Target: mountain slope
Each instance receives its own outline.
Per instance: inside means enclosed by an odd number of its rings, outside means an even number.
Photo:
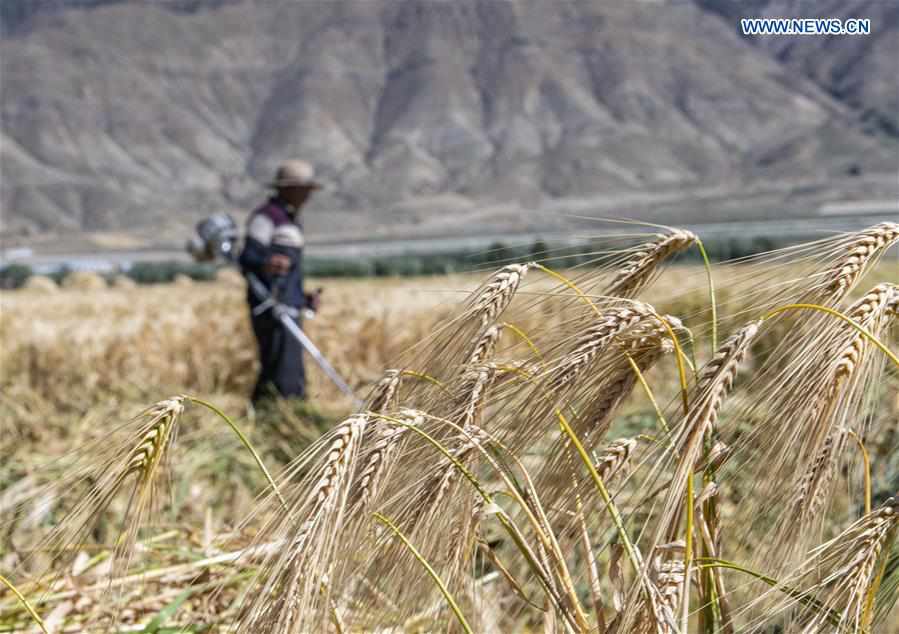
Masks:
[[[633,193],[674,192],[714,187],[737,194],[771,182],[830,182],[853,168],[867,174],[894,170],[897,140],[865,123],[857,106],[841,102],[841,90],[821,83],[805,62],[740,37],[726,17],[693,4],[472,0],[403,2],[203,0],[168,2],[71,0],[6,21],[1,45],[2,116],[0,201],[6,231],[144,230],[154,235],[173,231],[214,210],[246,210],[262,193],[261,186],[282,158],[301,155],[316,162],[327,185],[308,220],[316,231],[364,234],[374,230],[446,228],[446,213],[510,203],[532,227],[544,221],[539,211],[553,201],[570,198],[614,200]],[[880,90],[845,92],[880,108]],[[836,59],[844,50],[837,45],[802,57]]]

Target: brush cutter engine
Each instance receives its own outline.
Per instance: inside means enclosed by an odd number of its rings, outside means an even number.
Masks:
[[[239,230],[233,218],[225,213],[217,213],[199,222],[196,226],[196,235],[189,239],[186,246],[187,250],[198,262],[218,260],[222,259],[233,263],[238,256]]]

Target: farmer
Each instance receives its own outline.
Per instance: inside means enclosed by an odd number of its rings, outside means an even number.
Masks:
[[[299,311],[305,308],[318,310],[319,293],[305,294],[303,288],[302,249],[304,242],[301,220],[301,210],[314,191],[322,187],[315,181],[313,165],[303,160],[287,160],[278,168],[274,181],[268,185],[275,191],[266,203],[251,213],[247,222],[247,238],[238,262],[245,273],[254,273],[278,301]],[[301,346],[273,316],[271,309],[255,316],[252,311],[262,302],[249,292],[252,327],[257,340],[261,367],[252,398],[254,404],[267,397],[278,396],[305,399],[305,376]]]

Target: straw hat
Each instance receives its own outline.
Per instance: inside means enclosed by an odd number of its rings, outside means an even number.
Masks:
[[[286,161],[279,166],[276,173],[275,179],[269,183],[269,186],[276,189],[288,187],[305,187],[311,189],[319,189],[323,186],[315,180],[314,166],[307,161],[296,159]]]

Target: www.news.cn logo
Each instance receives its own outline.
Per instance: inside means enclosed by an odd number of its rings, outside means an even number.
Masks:
[[[835,18],[818,19],[814,18],[745,18],[740,20],[743,35],[870,35],[871,27],[870,19],[849,19],[843,20]]]

